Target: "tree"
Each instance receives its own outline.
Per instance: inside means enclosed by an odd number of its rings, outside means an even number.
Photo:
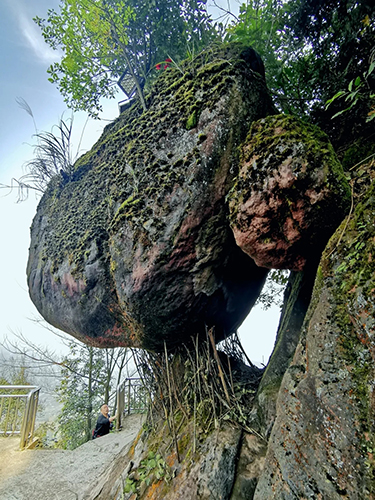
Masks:
[[[40,376],[56,377],[59,381],[57,392],[62,408],[58,418],[58,430],[61,437],[58,445],[62,447],[72,449],[76,447],[90,439],[95,417],[101,404],[112,402],[112,409],[115,414],[117,402],[115,396],[117,386],[120,382],[131,358],[131,351],[125,348],[105,349],[95,348],[86,345],[57,331],[43,320],[35,319],[36,322],[62,340],[69,350],[69,354],[63,357],[45,347],[34,344],[20,333],[13,333],[17,340],[12,342],[6,339],[1,345],[7,351],[20,359],[22,368],[27,368],[30,373]],[[128,373],[127,377],[133,375]]]
[[[238,41],[254,48],[260,55],[265,65],[268,86],[280,109],[283,108],[286,91],[285,84],[285,70],[289,55],[287,43],[283,32],[283,28],[285,23],[285,13],[282,0],[250,0],[240,6],[240,11],[239,18],[228,26],[226,40],[231,41]]]
[[[369,102],[365,102],[349,115],[344,115],[337,121],[331,119],[337,112],[339,103],[326,110],[325,103],[340,90],[346,90],[351,80],[367,71],[371,63],[371,54],[374,48],[375,34],[375,4],[367,0],[350,0],[343,2],[336,0],[317,0],[313,2],[306,0],[300,0],[296,2],[288,2],[286,6],[287,15],[286,24],[293,51],[299,50],[303,47],[310,47],[310,65],[306,67],[307,96],[311,101],[311,107],[310,114],[312,121],[328,132],[337,147],[351,140],[356,136],[362,135],[369,109]],[[368,81],[370,93],[375,90],[375,78]]]
[[[73,340],[69,341],[70,353],[64,358],[63,367],[61,373],[62,377],[57,391],[62,408],[58,418],[60,437],[59,445],[64,448],[73,449],[90,440],[98,411],[101,405],[109,402],[112,391],[116,392],[116,387],[121,377],[122,371],[127,360],[124,354],[125,349],[98,349]],[[116,378],[115,374],[115,368],[119,369]],[[115,414],[115,405],[112,410]]]
[[[281,111],[295,114],[309,120],[323,128],[338,147],[356,136],[360,136],[373,103],[368,99],[362,99],[350,115],[343,115],[337,120],[330,120],[341,108],[342,104],[337,100],[327,109],[325,103],[339,91],[345,92],[352,81],[367,72],[371,66],[375,36],[375,4],[367,0],[342,2],[338,0],[289,0],[285,2],[277,0],[252,0],[242,7],[240,15],[240,22],[229,28],[229,38],[251,43],[264,59],[266,70],[267,82],[278,106]],[[366,80],[368,97],[374,92],[375,79],[374,75]]]
[[[45,41],[54,49],[60,49],[63,53],[61,61],[51,65],[48,71],[51,83],[56,83],[68,106],[76,110],[87,110],[91,116],[96,116],[101,108],[99,101],[101,97],[114,97],[116,90],[114,85],[124,73],[135,88],[144,109],[148,108],[143,93],[143,86],[155,64],[168,56],[177,59],[185,56],[189,44],[199,49],[216,35],[205,8],[206,0],[103,0],[61,0],[59,13],[50,8],[47,20],[38,17],[34,19],[41,29]]]
[[[93,411],[99,406],[103,396],[103,388],[105,376],[104,360],[100,352],[92,347],[84,345],[79,345],[75,342],[70,342],[70,354],[65,359],[65,367],[62,368],[62,380],[57,390],[62,408],[58,418],[60,437],[60,444],[63,448],[74,449],[90,439],[94,416]],[[66,367],[74,367],[73,371]]]

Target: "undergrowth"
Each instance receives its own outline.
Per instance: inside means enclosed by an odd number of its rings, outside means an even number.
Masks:
[[[196,449],[198,428],[207,435],[214,429],[218,429],[223,422],[229,422],[252,433],[258,433],[249,426],[249,415],[258,385],[264,371],[252,364],[244,352],[237,335],[233,335],[216,348],[213,329],[209,329],[205,341],[193,339],[189,346],[184,346],[173,352],[168,352],[166,346],[163,353],[155,353],[144,351],[136,351],[135,356],[138,370],[148,391],[150,404],[149,417],[150,426],[154,429],[160,421],[166,422],[175,447],[178,460],[180,459],[180,451],[177,444],[179,431],[186,423],[193,422],[193,453]]]

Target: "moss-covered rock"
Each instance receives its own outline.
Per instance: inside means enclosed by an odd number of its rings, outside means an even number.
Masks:
[[[276,420],[270,438],[265,467],[257,487],[254,499],[275,498],[323,498],[336,499],[349,498],[372,499],[375,495],[374,459],[375,441],[374,437],[375,335],[374,279],[375,273],[374,253],[375,249],[375,185],[373,185],[349,218],[343,222],[331,239],[323,255],[318,272],[311,303],[305,321],[305,325],[293,360],[285,375],[279,392]]]
[[[241,324],[259,295],[269,267],[283,259],[283,266],[298,270],[309,253],[317,255],[347,206],[348,192],[338,163],[324,134],[289,117],[276,116],[264,121],[257,121],[275,112],[262,76],[252,70],[249,52],[239,44],[210,47],[194,59],[164,72],[146,97],[148,109],[145,113],[137,101],[128,104],[119,118],[109,125],[93,149],[76,162],[73,175],[68,181],[59,176],[53,179],[39,205],[31,230],[31,241],[27,273],[30,295],[37,308],[48,322],[86,342],[98,346],[142,346],[152,350],[162,350],[165,342],[171,348],[187,342],[196,334],[205,336],[206,328],[214,326],[217,341],[231,334]],[[280,183],[273,196],[281,208],[267,215],[269,230],[261,235],[255,254],[235,241],[229,222],[228,196],[230,200],[232,228],[236,225],[248,192],[265,183],[269,186],[278,176],[265,166],[277,158],[281,181],[286,166],[292,181],[285,189]],[[252,165],[254,154],[262,167],[249,183],[243,172],[244,166]],[[242,149],[241,171],[238,176],[241,147],[253,122],[257,122]],[[306,232],[306,226],[310,237],[293,239],[291,233]],[[255,211],[261,211],[265,203],[263,197]],[[284,247],[293,249],[283,258]],[[249,232],[257,237],[249,221]],[[273,247],[276,258],[269,258]],[[241,218],[240,231],[245,227]]]
[[[331,235],[349,209],[350,203],[350,189],[340,164],[326,135],[315,126],[309,125],[294,117],[285,115],[266,117],[253,124],[242,149],[240,171],[229,197],[231,224],[237,244],[261,266],[272,268],[284,268],[299,271],[303,269],[307,261],[320,253]]]
[[[71,181],[67,183],[57,175],[40,202],[32,227],[28,271],[30,296],[45,319],[57,327],[97,346],[142,345],[152,349],[162,349],[164,340],[171,346],[181,343],[197,333],[204,333],[206,325],[215,325],[218,338],[235,330],[246,316],[261,289],[267,270],[258,268],[236,245],[227,221],[225,198],[237,169],[239,148],[253,121],[274,112],[264,81],[242,57],[243,47],[237,44],[208,49],[193,60],[163,72],[146,98],[148,109],[145,113],[137,101],[132,102],[114,122],[108,126],[93,149],[77,161]]]

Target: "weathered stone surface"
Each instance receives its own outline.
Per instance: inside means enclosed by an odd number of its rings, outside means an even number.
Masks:
[[[107,494],[108,483],[114,483],[122,470],[121,466],[126,458],[130,447],[135,437],[140,430],[144,419],[141,415],[130,415],[124,420],[124,430],[88,442],[74,450],[48,449],[19,450],[19,439],[14,437],[8,438],[1,437],[0,492],[0,500],[39,500],[43,499],[68,500],[108,500],[114,498]],[[116,474],[119,467],[121,471]]]
[[[147,99],[149,110],[143,114],[139,105],[133,103],[105,132],[92,151],[80,159],[69,182],[55,180],[41,201],[32,227],[28,274],[30,296],[45,319],[57,327],[97,346],[129,345],[160,349],[165,339],[171,347],[205,330],[205,325],[215,325],[217,339],[240,326],[258,295],[268,271],[260,268],[237,247],[227,221],[226,196],[238,163],[238,148],[253,121],[274,111],[262,77],[251,70],[248,62],[241,58],[242,47],[232,46],[216,53],[211,49],[196,58],[193,64],[182,65],[183,74],[177,69],[168,70],[161,77]]]
[[[230,500],[237,500],[252,499],[254,494],[258,479],[264,467],[266,447],[266,441],[261,439],[257,436],[252,434],[244,433],[238,460],[233,488],[230,496]]]
[[[121,481],[116,484],[118,493],[113,500],[133,500],[134,492],[122,494],[123,486],[127,480],[133,480],[137,485],[135,490],[139,499],[153,498],[167,500],[210,500],[214,499],[229,500],[233,486],[241,443],[242,431],[229,423],[225,428],[218,429],[198,441],[196,453],[192,452],[192,445],[190,441],[181,455],[181,462],[177,460],[174,447],[166,446],[172,436],[166,436],[157,442],[158,452],[168,466],[170,478],[164,477],[157,478],[150,472],[148,484],[139,480],[139,467],[148,462],[150,442],[139,440],[129,452],[125,463]],[[259,445],[253,444],[253,447],[259,455]],[[100,496],[96,500],[108,500]]]
[[[308,498],[315,499],[371,499],[375,497],[374,464],[373,451],[375,447],[374,430],[375,342],[374,273],[375,231],[373,222],[375,211],[375,185],[364,201],[358,205],[348,224],[343,223],[332,238],[322,258],[310,307],[305,322],[305,326],[293,360],[283,379],[277,402],[277,416],[270,439],[264,468],[254,496],[255,500]]]
[[[240,170],[237,180],[230,197],[231,224],[237,243],[242,250],[252,257],[259,266],[271,268],[281,268],[299,271],[303,269],[308,259],[319,254],[330,236],[340,222],[350,202],[350,192],[344,178],[343,172],[327,136],[314,126],[308,125],[293,116],[280,115],[266,118],[253,124],[243,147]]]
[[[229,335],[239,327],[258,297],[269,266],[301,269],[309,256],[318,254],[344,212],[347,204],[347,185],[326,137],[316,130],[290,118],[277,116],[269,120],[257,122],[247,140],[240,174],[235,182],[239,166],[239,150],[252,123],[274,111],[262,76],[252,71],[248,53],[238,44],[219,49],[209,49],[189,63],[165,72],[147,97],[148,111],[143,113],[137,103],[131,104],[114,123],[107,127],[102,137],[90,152],[79,159],[70,179],[55,177],[40,203],[33,223],[27,273],[31,298],[43,317],[53,325],[88,343],[98,346],[141,346],[155,350],[163,350],[164,340],[171,349],[198,334],[205,335],[206,327],[214,326],[217,341]],[[229,222],[228,195],[236,243]],[[252,206],[250,215],[244,208]]]

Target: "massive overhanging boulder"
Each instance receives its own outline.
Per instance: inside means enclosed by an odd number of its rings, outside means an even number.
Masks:
[[[70,179],[55,177],[41,201],[31,229],[31,241],[27,271],[30,296],[43,317],[53,325],[87,343],[98,346],[140,346],[155,350],[162,349],[165,341],[170,348],[188,341],[192,336],[205,334],[205,327],[215,326],[217,340],[232,333],[241,324],[259,295],[271,262],[259,261],[263,268],[256,264],[257,256],[252,252],[249,256],[237,245],[229,221],[228,197],[233,215],[236,211],[235,201],[241,189],[236,181],[240,163],[240,151],[252,123],[275,112],[267,92],[263,77],[252,70],[252,52],[238,45],[231,45],[224,48],[207,50],[191,62],[165,72],[157,81],[147,99],[148,110],[143,113],[136,102],[131,103],[116,121],[106,128],[102,137],[90,152],[80,158]],[[333,160],[313,167],[311,179],[322,178],[324,183],[318,187],[338,206],[334,218],[330,214],[320,239],[306,230],[298,244],[298,255],[305,256],[293,267],[293,258],[287,257],[284,267],[301,269],[311,249],[310,234],[319,251],[344,214],[348,200],[348,190],[342,175],[333,175],[330,169],[334,163],[336,174],[341,170]],[[316,151],[328,145],[315,130],[307,139],[317,141]],[[301,121],[287,124],[300,142]],[[289,154],[293,165],[306,161],[298,160],[299,148],[292,147]],[[316,209],[314,217],[326,219],[322,212]],[[285,241],[289,236],[279,232],[276,237]],[[239,176],[249,167],[244,163]],[[271,215],[277,219],[280,215],[276,210]],[[293,202],[299,204],[297,191]]]

